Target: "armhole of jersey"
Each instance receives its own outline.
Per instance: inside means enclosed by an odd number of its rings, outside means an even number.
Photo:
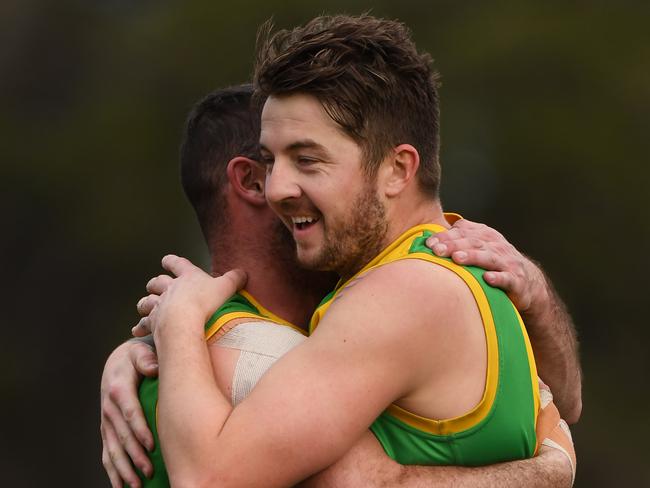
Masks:
[[[497,393],[499,378],[499,353],[497,336],[491,309],[484,291],[473,275],[463,267],[439,257],[419,252],[398,256],[379,265],[377,267],[404,259],[419,259],[439,265],[453,272],[463,280],[470,290],[479,310],[486,338],[487,364],[485,387],[482,397],[478,404],[465,414],[450,419],[436,420],[423,417],[408,411],[394,404],[388,407],[387,412],[404,423],[418,430],[435,435],[449,435],[467,430],[477,425],[487,417],[492,408]]]
[[[535,425],[537,425],[538,417],[541,406],[541,402],[538,376],[534,354],[526,328],[522,318],[515,306],[511,304],[518,321],[525,345],[531,378],[531,383],[533,391],[534,413],[534,417]]]
[[[335,298],[351,281],[376,268],[403,259],[418,259],[439,265],[453,272],[463,280],[470,290],[479,310],[486,338],[487,364],[485,387],[482,398],[476,406],[463,415],[449,419],[437,420],[426,418],[405,410],[394,404],[387,408],[386,413],[416,430],[435,435],[449,435],[467,430],[478,425],[487,418],[493,408],[499,386],[500,371],[499,366],[500,353],[493,313],[485,291],[475,276],[465,268],[448,259],[442,258],[413,248],[414,240],[405,233],[402,240],[383,251],[381,255],[348,281],[339,284],[329,300],[318,307],[310,325],[310,332],[314,330]],[[531,386],[533,391],[534,419],[536,424],[540,402],[536,368],[531,346],[522,319],[511,303],[523,334],[531,378]],[[424,225],[415,227],[407,231],[415,238],[427,238],[433,232],[440,231],[433,226]],[[452,222],[462,217],[451,214]],[[420,236],[414,235],[421,232]]]

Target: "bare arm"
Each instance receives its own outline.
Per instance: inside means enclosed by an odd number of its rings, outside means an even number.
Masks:
[[[387,456],[373,434],[367,432],[342,458],[326,469],[298,485],[303,488],[332,488],[337,487],[362,488],[402,486],[407,487],[489,487],[493,486],[510,487],[528,486],[533,487],[571,487],[571,467],[566,457],[555,450],[543,446],[538,456],[532,459],[474,468],[447,466],[402,466]],[[106,391],[106,398],[102,400],[102,411],[106,412],[108,403],[114,403],[108,397],[111,390],[120,411],[129,409],[129,405],[138,401],[135,391],[137,384],[138,370],[149,375],[157,372],[155,357],[149,348],[129,341],[116,349],[107,362],[103,382]],[[112,486],[121,486],[121,479],[133,486],[139,486],[139,481],[128,462],[119,462],[120,472],[109,457],[106,469],[110,476]],[[104,454],[108,454],[109,445],[111,450],[121,449],[116,438],[111,445],[104,441]],[[146,458],[137,458],[142,469]],[[220,369],[226,364],[221,360]],[[214,366],[215,354],[211,354]],[[117,460],[122,458],[112,456]]]
[[[556,449],[543,446],[538,456],[529,459],[479,467],[437,466],[403,466],[388,458],[379,444],[372,434],[368,432],[344,457],[328,468],[301,483],[299,488],[385,488],[397,486],[405,488],[433,488],[437,487],[472,488],[491,488],[497,486],[503,488],[517,488],[523,486],[531,488],[572,487],[572,469],[567,457]]]
[[[582,407],[581,386],[581,370],[580,366],[577,336],[573,322],[564,304],[543,272],[538,268],[545,283],[546,298],[533,303],[529,309],[522,313],[522,317],[526,325],[537,362],[538,374],[550,387],[553,392],[555,402],[563,417],[570,424],[576,423],[580,418]]]
[[[430,238],[427,243],[437,255],[450,257],[459,264],[480,266],[488,271],[483,275],[486,282],[505,291],[519,310],[526,325],[534,351],[540,376],[550,386],[560,413],[570,423],[575,423],[579,419],[582,407],[581,392],[581,373],[575,327],[566,307],[539,266],[518,251],[497,231],[481,224],[462,219],[456,222],[450,230]]]
[[[399,398],[421,381],[415,372],[422,371],[421,361],[432,362],[430,340],[421,339],[432,334],[427,311],[418,311],[409,300],[417,300],[409,287],[433,286],[436,280],[410,280],[398,272],[384,271],[379,280],[364,280],[331,306],[323,323],[312,337],[288,353],[264,376],[251,395],[234,410],[216,387],[203,335],[203,324],[208,313],[216,307],[215,297],[226,299],[233,293],[237,279],[210,277],[179,257],[165,257],[162,265],[180,278],[160,291],[150,287],[151,293],[162,293],[159,303],[135,332],[152,328],[158,350],[161,373],[158,414],[161,443],[172,483],[191,486],[218,484],[222,486],[285,486],[298,481],[330,465],[351,448],[386,405]],[[369,294],[377,299],[377,307],[369,312],[358,294]],[[396,288],[404,291],[405,296],[397,297],[386,288],[386,281],[395,282],[395,275],[400,278]],[[405,334],[392,324],[405,317],[413,334]],[[448,300],[440,298],[429,307],[451,307]],[[392,266],[425,266],[415,261]],[[361,391],[364,401],[357,402]]]
[[[575,476],[575,452],[569,430],[563,428],[563,421],[557,417],[557,411],[552,402],[552,395],[547,385],[540,382],[541,405],[536,432],[539,440],[543,438],[536,457],[529,459],[479,467],[437,466],[403,466],[395,462],[387,456],[374,435],[367,433],[346,455],[331,466],[303,482],[300,487],[315,488],[327,488],[341,486],[352,488],[357,487],[376,487],[403,486],[408,487],[483,486],[518,487],[522,486],[543,487],[571,487]]]
[[[476,486],[476,480],[487,480],[483,486],[490,486],[486,483],[498,483],[503,486],[519,486],[523,483],[532,484],[530,480],[547,483],[552,482],[554,486],[570,486],[571,469],[566,461],[555,458],[555,464],[549,460],[553,455],[546,455],[531,462],[515,463],[505,463],[499,466],[479,468],[429,467],[402,467],[388,458],[371,434],[366,433],[362,440],[356,443],[349,453],[326,470],[306,482],[304,486],[393,486],[397,484],[408,486],[464,486]],[[225,398],[217,396],[208,399],[205,415],[198,414],[195,408],[188,417],[182,410],[175,410],[179,417],[174,419],[178,424],[173,440],[178,443],[179,434],[184,438],[182,450],[192,452],[192,444],[200,437],[215,438],[215,432],[225,429],[231,410]],[[169,371],[165,367],[164,343],[160,344],[162,357],[161,366],[165,371],[164,375],[194,363],[194,373],[203,368],[198,377],[205,376],[202,381],[204,385],[215,382],[209,371],[209,357],[203,348],[197,356],[197,348],[187,348],[188,344],[184,338],[185,345],[178,351],[181,356],[169,358],[179,363],[169,363]],[[168,445],[166,451],[171,476],[180,457],[177,451],[171,452]],[[178,395],[181,388],[188,386],[188,377],[179,376],[172,384],[174,395]],[[169,418],[169,412],[165,413],[162,388],[166,381],[161,383],[161,438],[165,447],[165,436],[163,432],[164,417]],[[202,335],[190,333],[190,340],[196,346],[204,343]],[[189,390],[192,395],[192,404],[199,402],[197,392],[205,389],[190,386]],[[221,416],[221,427],[211,428],[210,416]],[[184,329],[193,318],[184,314]],[[224,451],[223,447],[218,451],[228,458],[234,457]],[[282,451],[282,446],[273,442],[273,448]],[[214,456],[208,455],[208,465],[214,462]],[[182,409],[188,405],[186,401],[176,406]],[[212,453],[215,449],[201,450],[197,453],[204,452]],[[195,322],[201,323],[205,319],[197,316]],[[273,409],[272,405],[265,402],[265,409]],[[193,427],[192,420],[203,419]],[[226,444],[229,451],[233,446],[232,441]],[[561,483],[564,474],[569,483]],[[224,298],[230,295],[230,290],[224,294]],[[290,409],[284,407],[284,416]],[[313,402],[313,395],[309,395],[309,401]],[[189,454],[196,460],[197,454]],[[257,448],[264,450],[263,444]]]

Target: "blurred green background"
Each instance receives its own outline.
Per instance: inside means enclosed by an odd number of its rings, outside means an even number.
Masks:
[[[99,412],[99,378],[108,351],[127,337],[136,319],[134,304],[142,294],[145,281],[159,271],[159,258],[170,250],[207,264],[202,238],[178,182],[177,153],[184,117],[195,101],[214,88],[245,81],[249,78],[257,25],[272,15],[279,26],[292,26],[322,12],[372,13],[408,23],[420,48],[431,52],[442,75],[443,199],[446,208],[498,228],[519,248],[543,263],[572,312],[580,333],[584,374],[583,419],[573,428],[579,459],[577,486],[650,486],[646,439],[650,434],[648,416],[648,317],[649,226],[650,2],[610,1],[542,2],[379,1],[371,2],[235,1],[62,1],[4,0],[0,5],[0,198],[4,219],[1,248],[3,332],[0,342],[0,386],[3,420],[0,424],[0,468],[4,486],[109,486],[100,463]]]

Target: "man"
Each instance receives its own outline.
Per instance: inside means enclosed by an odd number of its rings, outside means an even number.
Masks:
[[[185,139],[181,153],[183,186],[196,211],[213,259],[211,268],[223,271],[231,266],[223,256],[230,256],[230,262],[238,263],[240,244],[244,239],[239,229],[242,218],[262,222],[269,215],[264,206],[254,205],[255,216],[251,216],[250,199],[233,199],[233,191],[253,188],[260,183],[249,177],[255,172],[256,165],[248,166],[255,155],[259,129],[259,116],[250,116],[249,103],[251,87],[242,86],[213,93],[197,104],[188,121]],[[533,480],[548,485],[553,483],[554,470],[562,466],[543,458],[494,467],[471,470],[460,468],[402,468],[384,457],[371,439],[366,439],[336,465],[311,481],[350,486],[370,486],[372,475],[379,482],[389,482],[399,476],[401,485],[416,482],[422,478],[430,482],[431,477],[440,483],[462,480],[475,486],[477,482],[505,484],[509,482],[518,485]],[[106,394],[102,394],[103,412],[102,432],[105,444],[104,461],[113,486],[120,486],[120,477],[135,485],[139,484],[128,460],[117,444],[117,433],[125,440],[127,449],[141,470],[151,475],[151,464],[116,409],[120,407],[125,411],[134,411],[136,377],[125,355],[132,354],[137,358],[136,364],[147,374],[152,370],[143,363],[148,351],[135,342],[119,347],[108,361],[103,384],[103,393],[111,389],[116,396],[116,406]],[[278,232],[277,238],[256,251],[248,250],[250,255],[258,255],[262,249],[261,263],[267,250],[274,250],[275,256],[266,256],[267,261],[282,255],[286,261],[283,276],[292,276],[291,283],[301,283],[296,274],[287,275],[296,266],[291,262],[293,250],[282,237],[286,232],[283,226],[267,232],[272,237]],[[130,419],[143,445],[149,445],[154,458],[159,454],[151,445],[152,439],[140,415],[131,415]],[[319,275],[303,281],[300,290],[292,289],[294,297],[300,296],[303,304],[309,295],[308,284],[312,284]],[[484,230],[479,235],[498,244],[502,237]],[[451,232],[456,233],[472,230],[472,224],[465,223]],[[284,282],[283,277],[270,275],[274,283]],[[512,254],[511,259],[519,265],[526,262]],[[514,273],[497,273],[494,277],[515,276]],[[526,301],[525,293],[515,292],[514,296]],[[318,284],[311,295],[322,295]],[[512,289],[523,288],[523,279]],[[502,248],[498,254],[503,256],[509,254]],[[118,453],[108,457],[109,448]],[[249,350],[246,360],[251,361]],[[126,393],[121,389],[126,383]],[[360,456],[364,462],[356,462]],[[221,349],[222,356],[227,350]]]
[[[304,304],[311,297],[317,301],[324,293],[322,287],[331,287],[328,278],[322,274],[310,276],[307,272],[297,270],[293,261],[293,245],[287,246],[286,229],[272,224],[277,221],[263,205],[255,205],[251,216],[251,189],[263,183],[251,177],[259,168],[254,164],[259,128],[259,117],[249,110],[251,86],[242,86],[214,92],[197,104],[188,120],[185,138],[181,152],[183,186],[196,211],[213,259],[212,269],[224,271],[235,263],[246,265],[237,259],[257,256],[260,263],[279,260],[284,263],[281,275],[266,274],[275,284],[288,282],[301,285],[299,290],[288,290]],[[379,482],[387,482],[399,475],[402,483],[432,476],[440,483],[458,478],[475,485],[477,476],[486,483],[497,480],[501,484],[508,482],[520,484],[530,479],[548,483],[559,466],[541,458],[517,464],[472,470],[435,468],[427,470],[409,467],[403,473],[399,466],[385,458],[369,438],[359,444],[338,464],[311,481],[315,484],[328,483],[368,486],[372,475]],[[243,239],[240,224],[249,218],[259,223],[268,221],[271,242],[256,250],[248,248],[242,255],[240,243]],[[121,453],[110,458],[105,445],[105,464],[113,486],[118,486],[121,478],[135,486],[140,485],[126,457]],[[109,398],[103,394],[104,419],[101,425],[105,444],[117,442],[113,424],[123,422]],[[127,448],[142,471],[151,476],[153,468],[124,423],[118,429],[127,443]],[[111,365],[116,364],[114,382],[105,387],[115,390],[126,364],[120,363],[121,353],[128,347],[137,352],[139,345],[131,343],[118,348],[107,364],[107,374],[112,374]],[[262,355],[253,350],[250,343],[248,349],[238,359],[238,363],[254,364],[254,370],[259,370],[261,361],[268,368],[270,350],[267,346]],[[212,359],[217,379],[221,378],[234,349],[212,348]],[[157,465],[151,483],[166,483],[165,473],[161,463],[159,445],[149,454]],[[136,379],[131,369],[126,374],[131,400],[136,401],[134,390]],[[135,432],[142,432],[142,444],[151,446],[150,434],[143,425]],[[156,406],[149,401],[147,414],[151,425],[155,428],[154,412]],[[263,325],[266,334],[279,334],[270,324],[257,323],[257,332]],[[232,372],[223,384],[224,389],[232,388]],[[121,406],[130,399],[128,394],[119,398]],[[246,199],[233,198],[233,192],[240,196],[249,195]],[[133,415],[132,422],[142,421],[138,415]],[[351,463],[364,469],[346,467]],[[300,322],[305,324],[305,318],[298,316]],[[364,463],[354,462],[361,456]],[[314,306],[307,304],[308,313]],[[144,400],[151,401],[145,393]]]
[[[164,385],[174,385],[182,390],[190,385],[178,385],[180,372],[188,372],[192,367],[191,361],[179,362],[180,358],[189,359],[185,353],[191,348],[191,337],[177,334],[190,334],[188,328],[179,328],[175,325],[179,320],[178,301],[172,297],[177,294],[196,305],[194,314],[190,313],[191,318],[200,319],[209,303],[210,294],[187,295],[186,290],[200,291],[198,284],[206,281],[184,263],[168,258],[164,264],[172,271],[181,274],[180,278],[170,285],[169,281],[156,280],[150,284],[154,292],[164,292],[152,321],[161,352],[161,371],[164,363],[169,365],[168,373],[162,375],[160,417],[168,423],[169,429],[166,435],[161,427],[164,447],[167,443],[171,459],[182,478],[193,475],[181,465],[182,463],[202,462],[191,435],[186,435],[177,427],[191,425],[192,417],[206,419],[205,415],[195,416],[213,400],[222,411],[209,421],[222,422],[228,416],[228,422],[214,430],[207,428],[209,440],[204,437],[201,441],[225,443],[228,438],[228,446],[244,446],[253,438],[260,442],[268,442],[272,439],[289,452],[296,448],[295,444],[287,444],[287,439],[298,441],[298,445],[307,439],[306,434],[314,427],[311,420],[302,419],[288,427],[280,422],[271,422],[270,432],[261,437],[254,427],[247,431],[252,435],[241,442],[236,442],[232,439],[233,425],[241,426],[241,419],[250,415],[252,405],[258,404],[261,398],[266,398],[270,407],[267,417],[275,421],[280,410],[278,402],[270,402],[269,393],[272,385],[298,403],[319,395],[327,401],[313,405],[318,409],[320,404],[319,416],[340,423],[342,427],[325,433],[327,441],[302,457],[299,461],[281,472],[272,473],[266,470],[275,455],[262,447],[263,454],[256,459],[256,469],[245,470],[244,477],[233,479],[234,474],[224,470],[226,455],[221,456],[219,466],[204,465],[195,475],[208,477],[212,468],[221,481],[251,482],[260,481],[271,484],[283,484],[294,481],[315,467],[332,460],[337,451],[346,447],[369,417],[380,413],[376,409],[387,404],[388,397],[392,397],[402,403],[394,408],[402,408],[405,404],[414,406],[413,410],[427,409],[427,405],[436,405],[428,411],[441,416],[465,409],[475,404],[482,393],[485,375],[484,362],[480,360],[484,339],[482,328],[477,329],[470,324],[480,322],[471,298],[457,280],[436,267],[422,268],[418,262],[390,263],[367,274],[363,280],[356,280],[354,287],[345,287],[345,295],[330,307],[313,339],[300,346],[279,363],[265,378],[249,400],[245,401],[231,414],[220,399],[219,394],[209,390],[211,386],[202,384],[201,393],[204,385],[207,395],[197,401],[192,413],[188,417],[185,403],[175,401],[183,397],[182,393],[175,399],[164,392]],[[418,173],[419,157],[417,150],[411,144],[398,144],[383,158],[379,173],[381,177],[371,182],[376,188],[361,178],[361,145],[356,143],[350,131],[338,119],[335,125],[329,117],[340,116],[342,106],[321,104],[322,99],[293,93],[287,97],[268,98],[263,119],[268,129],[262,130],[262,140],[267,149],[267,153],[275,158],[275,166],[271,174],[270,183],[274,193],[269,197],[286,220],[294,224],[294,236],[298,242],[298,255],[302,262],[313,266],[334,269],[347,278],[354,276],[373,255],[390,241],[387,236],[394,238],[402,217],[411,225],[419,220],[426,222],[433,221],[445,225],[441,213],[429,204],[437,202],[428,195],[422,194],[414,176]],[[462,342],[454,344],[455,337],[443,335],[452,347],[437,350],[433,360],[442,360],[438,368],[431,368],[431,357],[416,347],[432,343],[423,317],[418,310],[401,308],[416,324],[408,329],[413,333],[406,338],[394,336],[387,324],[387,315],[394,323],[399,320],[392,310],[399,310],[401,305],[392,294],[385,295],[386,289],[373,288],[378,282],[389,280],[385,274],[387,269],[403,271],[389,279],[399,281],[402,273],[407,279],[402,288],[407,291],[412,284],[408,280],[421,274],[433,273],[436,278],[434,286],[426,280],[416,282],[435,297],[437,292],[442,297],[451,297],[454,304],[450,309],[449,302],[433,299],[435,307],[423,307],[426,316],[443,317],[444,321],[455,325],[454,329],[462,338]],[[374,331],[381,331],[379,340],[363,341],[353,326],[348,329],[341,329],[336,324],[338,315],[342,317],[354,317],[353,322],[368,323],[369,318],[356,308],[365,294],[383,297],[380,305],[391,304],[390,310],[381,307],[381,313],[369,313]],[[342,409],[322,410],[324,406],[340,404],[341,400],[332,389],[335,378],[340,380],[338,386],[350,393],[370,381],[376,388],[371,390],[370,395],[351,416],[352,422],[342,415]],[[296,388],[290,393],[277,377],[295,378],[296,370],[285,365],[299,365],[307,351],[312,351],[311,360],[331,368],[318,368],[320,374],[309,376],[309,384],[303,383],[310,395]],[[365,205],[357,205],[351,213],[357,218],[346,222],[344,216],[352,208],[330,197],[344,194],[331,185],[332,173],[340,176],[345,190],[353,194],[355,187],[361,187],[361,193],[357,192],[356,201]],[[449,367],[455,361],[463,363],[463,368],[470,370],[466,391],[452,396],[447,396],[445,400],[430,401],[433,396],[441,397],[441,393],[450,382],[462,381],[457,369]],[[388,359],[388,365],[396,366],[402,362],[414,366],[429,366],[428,374],[425,379],[415,379],[412,373],[391,369],[395,374],[377,374],[381,372],[388,373],[385,365],[378,365],[378,361],[368,361],[368,357]],[[340,335],[352,337],[351,343],[344,347],[334,347]],[[331,375],[329,369],[336,373],[342,366],[351,364],[358,367],[347,368],[348,376]],[[308,133],[316,135],[323,143],[298,136],[303,129]],[[394,397],[408,384],[413,388],[405,398]],[[276,180],[278,161],[282,161],[282,172],[287,174]],[[425,155],[426,137],[415,142]],[[404,341],[405,348],[390,348],[388,343]],[[458,353],[460,343],[468,345],[469,354]],[[485,416],[491,407],[481,400],[480,405]],[[284,92],[301,92],[305,86],[294,87]],[[408,303],[412,298],[407,295],[400,296],[401,301]],[[491,356],[495,351],[487,350],[488,363],[492,364]],[[477,357],[482,368],[472,369]],[[327,48],[312,53],[328,55]],[[282,79],[279,83],[281,93],[285,86]],[[418,372],[427,368],[414,367],[412,371]],[[200,368],[206,365],[199,361],[194,365]],[[347,160],[347,165],[339,165],[339,160]],[[500,348],[498,352],[507,356],[506,350]],[[336,156],[330,161],[327,157],[332,153]],[[198,434],[195,429],[189,429],[189,433]],[[363,351],[357,348],[362,342],[364,346]],[[530,425],[530,419],[525,419],[521,421]],[[349,231],[350,227],[356,231],[353,236]],[[360,246],[358,236],[364,237]],[[455,350],[454,359],[448,355]],[[370,74],[376,75],[376,71],[369,69]],[[436,134],[428,134],[434,141]],[[341,241],[347,245],[339,249]],[[221,435],[213,437],[222,428]],[[365,26],[355,24],[354,29]],[[181,446],[190,449],[185,453]],[[482,460],[493,461],[499,457]],[[391,218],[384,218],[384,214],[389,214]],[[164,441],[165,436],[169,439],[169,444]],[[276,65],[266,71],[272,72]],[[385,80],[380,72],[378,78]],[[405,351],[415,354],[403,355]],[[442,283],[444,288],[435,288]],[[185,317],[184,322],[193,322]],[[529,373],[535,372],[532,365]],[[430,189],[436,190],[436,183]],[[209,280],[204,285],[210,287]],[[356,301],[348,298],[356,296]],[[343,26],[349,28],[352,23]],[[341,132],[346,132],[346,139]],[[443,376],[438,371],[445,371]],[[191,300],[191,296],[199,297]],[[440,324],[444,328],[448,324]],[[504,452],[508,455],[508,447]],[[393,354],[393,349],[399,353]]]

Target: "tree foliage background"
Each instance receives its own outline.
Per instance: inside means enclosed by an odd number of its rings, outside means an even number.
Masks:
[[[257,26],[272,15],[280,27],[289,27],[321,13],[359,13],[371,9],[375,15],[400,19],[409,25],[420,48],[431,52],[442,75],[443,199],[446,208],[500,229],[517,247],[543,263],[572,312],[580,334],[584,372],[584,408],[581,422],[573,428],[579,459],[577,486],[638,486],[650,484],[646,442],[650,429],[647,413],[649,360],[648,349],[649,193],[650,3],[638,1],[514,2],[489,1],[339,1],[321,2],[240,0],[236,2],[148,0],[60,1],[6,0],[0,4],[0,199],[4,222],[1,243],[3,337],[0,341],[0,386],[3,420],[0,426],[0,470],[9,486],[46,486],[66,481],[75,486],[109,486],[100,464],[99,381],[104,360],[113,347],[128,336],[145,281],[159,272],[159,257],[171,250],[206,264],[206,252],[192,212],[179,187],[177,153],[184,117],[195,101],[214,88],[248,80]]]

